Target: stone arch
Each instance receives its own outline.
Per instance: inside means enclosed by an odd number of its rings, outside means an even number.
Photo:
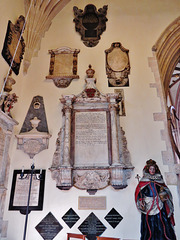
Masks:
[[[163,164],[169,166],[169,172],[165,173],[167,184],[178,185],[178,190],[180,190],[180,158],[175,158],[174,149],[173,143],[170,135],[169,128],[168,114],[167,101],[169,86],[173,72],[177,64],[180,60],[180,17],[178,17],[166,28],[152,48],[153,56],[148,59],[149,65],[154,75],[155,83],[151,83],[149,87],[154,87],[157,89],[157,93],[161,103],[161,112],[154,113],[154,121],[163,121],[164,125],[164,129],[161,130],[161,134],[162,140],[164,140],[166,144],[166,151],[162,151],[162,156]],[[176,105],[180,102],[180,98],[177,90]],[[178,112],[179,115],[179,109]]]

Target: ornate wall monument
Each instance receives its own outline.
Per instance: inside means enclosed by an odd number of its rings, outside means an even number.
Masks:
[[[10,161],[8,152],[12,133],[14,125],[17,125],[18,123],[2,111],[0,109],[0,240],[1,238],[2,237],[6,237],[7,226],[7,222],[3,220],[4,207],[6,195],[7,187],[7,183],[9,172],[9,161]]]
[[[129,86],[129,81],[130,67],[129,54],[129,50],[123,47],[121,43],[119,42],[116,42],[112,43],[110,48],[106,50],[105,49],[106,59],[106,74],[108,79],[109,87],[116,87]]]
[[[28,154],[30,158],[32,158],[37,154],[43,150],[47,149],[49,144],[49,138],[52,136],[49,134],[48,127],[46,117],[44,104],[42,96],[35,96],[32,101],[27,114],[20,132],[20,134],[16,135],[17,141],[17,149],[21,149],[24,153]]]
[[[107,13],[108,5],[105,5],[97,11],[96,7],[92,4],[88,4],[85,8],[84,11],[75,6],[73,8],[74,13],[75,17],[73,21],[75,22],[75,28],[77,32],[81,35],[81,40],[83,41],[84,45],[88,47],[92,47],[96,46],[99,42],[101,34],[106,30],[106,23],[108,20],[106,17]]]
[[[54,80],[53,81],[56,87],[60,88],[64,88],[68,87],[73,79],[79,79],[79,77],[77,74],[77,63],[78,53],[81,51],[78,49],[72,49],[68,47],[62,47],[57,49],[51,50],[49,50],[49,54],[51,55],[50,61],[49,74],[50,75],[46,76],[46,79],[50,80]]]
[[[127,187],[127,180],[130,178],[133,167],[130,160],[130,155],[127,147],[127,143],[124,132],[120,126],[119,117],[118,99],[119,95],[114,93],[104,94],[100,93],[95,84],[96,80],[93,76],[95,71],[90,66],[87,71],[86,85],[84,90],[78,95],[69,95],[63,96],[60,100],[63,105],[63,124],[58,134],[58,137],[56,143],[56,150],[53,157],[52,165],[50,169],[52,173],[52,177],[56,182],[57,187],[64,190],[69,189],[73,186],[86,190],[92,194],[99,189],[102,189],[110,185],[117,189],[121,189]]]

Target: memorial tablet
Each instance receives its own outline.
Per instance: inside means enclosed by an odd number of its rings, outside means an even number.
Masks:
[[[127,179],[131,178],[131,173],[134,167],[131,164],[129,152],[127,148],[127,141],[125,137],[125,133],[120,125],[119,112],[119,102],[122,99],[118,93],[113,93],[103,94],[96,88],[96,79],[93,77],[95,72],[89,64],[89,69],[86,71],[87,75],[85,88],[79,95],[65,95],[60,100],[63,106],[62,113],[63,113],[62,120],[63,125],[60,129],[56,143],[56,149],[53,156],[53,161],[50,170],[52,174],[52,178],[56,181],[56,186],[62,190],[68,190],[73,186],[79,189],[86,190],[90,195],[94,194],[99,190],[111,185],[114,189],[122,189],[128,186]]]
[[[28,199],[30,180],[30,178],[31,170],[24,170],[24,174],[25,178],[21,179],[20,174],[21,176],[22,170],[14,170],[10,199],[9,206],[9,210],[19,210],[22,214],[26,214],[27,203]],[[43,208],[44,189],[45,181],[45,170],[41,170],[36,169],[35,171],[34,169],[34,174],[32,180],[31,193],[29,205],[29,212],[33,210],[42,210]],[[40,170],[41,172],[42,178],[40,181],[36,176],[40,175]]]
[[[116,228],[116,226],[120,223],[123,218],[113,207],[110,212],[105,216],[106,221],[114,228]]]
[[[70,208],[62,218],[64,221],[69,227],[70,228],[72,228],[74,225],[80,218],[72,208]]]
[[[91,209],[96,210],[105,210],[106,208],[106,197],[102,196],[98,197],[79,197],[78,205],[78,209],[83,210],[87,210]]]
[[[80,167],[87,166],[107,166],[109,165],[108,161],[109,157],[108,150],[108,139],[107,116],[107,112],[105,111],[79,111],[81,112],[76,111],[75,114],[75,137],[74,141],[75,149],[75,154],[74,159],[75,167],[82,166]]]
[[[96,216],[94,213],[91,213],[85,220],[78,228],[82,234],[86,235],[86,237],[90,240],[95,240],[97,235],[98,236],[101,235],[106,229],[106,228],[102,223]]]
[[[50,240],[54,239],[55,236],[61,231],[63,227],[61,225],[53,215],[50,211],[43,220],[35,227],[36,229],[42,237],[45,240]]]

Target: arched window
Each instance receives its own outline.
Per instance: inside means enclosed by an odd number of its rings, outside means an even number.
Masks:
[[[171,142],[174,154],[175,161],[176,163],[180,163],[180,58],[174,70],[170,80],[166,98],[167,98],[167,110],[168,124],[168,128]]]
[[[164,140],[166,144],[166,151],[162,151],[163,164],[169,166],[169,172],[166,173],[166,180],[167,184],[173,184],[178,185],[179,195],[180,199],[180,16],[167,27],[153,47],[152,49],[153,53],[153,57],[149,58],[149,65],[154,73],[155,85],[153,82],[150,86],[156,88],[160,98],[161,106],[161,112],[157,113],[154,113],[154,121],[164,121],[164,127],[161,131],[162,140]]]

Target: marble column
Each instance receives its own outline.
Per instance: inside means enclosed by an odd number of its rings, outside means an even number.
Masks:
[[[109,93],[109,105],[110,113],[111,125],[111,129],[112,147],[112,164],[110,165],[115,166],[120,165],[119,152],[119,147],[118,132],[118,128],[117,123],[118,125],[117,118],[118,106],[116,102],[116,95],[112,94],[111,96]]]
[[[69,96],[65,96],[64,101],[65,99],[65,104],[63,109],[64,117],[64,138],[63,155],[63,159],[62,166],[68,167],[71,166],[70,154],[71,146],[71,124],[72,118],[71,120],[72,110],[72,101],[74,96],[72,95],[67,95]]]

